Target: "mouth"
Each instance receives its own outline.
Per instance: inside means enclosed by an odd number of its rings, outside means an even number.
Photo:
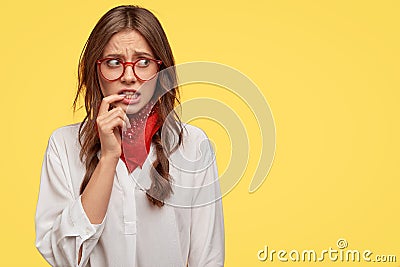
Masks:
[[[140,96],[140,92],[139,92],[135,90],[131,90],[125,89],[127,90],[122,90],[117,93],[120,95],[125,95],[125,99],[136,99]]]

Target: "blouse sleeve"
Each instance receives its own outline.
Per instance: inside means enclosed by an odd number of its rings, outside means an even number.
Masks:
[[[225,249],[224,230],[224,225],[222,203],[220,187],[217,167],[213,150],[206,136],[205,143],[201,158],[202,166],[206,166],[205,168],[201,167],[196,175],[196,180],[201,184],[195,192],[192,200],[191,219],[190,244],[188,263],[188,267],[217,267],[224,266]]]
[[[79,250],[82,244],[82,256],[79,266],[85,266],[89,259],[89,255],[97,243],[100,236],[104,228],[104,220],[100,225],[91,224],[83,208],[80,196],[75,196],[64,170],[69,167],[63,165],[68,163],[62,162],[58,151],[56,142],[52,135],[50,138],[43,161],[40,182],[40,189],[35,219],[36,229],[36,247],[49,264],[53,266],[78,266],[78,258]]]

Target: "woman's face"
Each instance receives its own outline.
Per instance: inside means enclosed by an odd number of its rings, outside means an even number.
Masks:
[[[114,94],[126,94],[127,96],[122,100],[111,104],[116,107],[120,107],[128,114],[132,114],[136,113],[144,107],[151,99],[155,90],[157,80],[157,76],[146,82],[139,80],[134,74],[132,65],[127,65],[124,74],[118,79],[114,81],[110,81],[106,79],[100,74],[100,70],[98,68],[98,77],[101,89],[104,96],[108,96]],[[135,30],[128,29],[114,34],[105,47],[102,58],[114,58],[122,61],[123,62],[134,62],[138,59],[143,58],[149,58],[154,59],[154,55],[150,47],[145,39],[140,33]],[[112,67],[119,64],[116,60],[106,63]],[[146,59],[142,62],[138,62],[141,64],[146,64]]]

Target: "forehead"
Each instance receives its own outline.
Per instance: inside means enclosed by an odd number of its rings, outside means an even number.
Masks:
[[[105,47],[103,54],[103,56],[110,54],[118,54],[123,55],[128,57],[134,55],[139,52],[146,52],[153,56],[152,50],[145,38],[141,35],[138,31],[130,29],[126,29],[113,35]]]

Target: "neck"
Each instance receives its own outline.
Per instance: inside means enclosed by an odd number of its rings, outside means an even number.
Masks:
[[[144,107],[137,112],[132,114],[127,114],[127,116],[129,119],[130,120],[134,120],[143,119],[147,118],[154,109],[155,105],[154,102],[150,101],[144,106]]]

